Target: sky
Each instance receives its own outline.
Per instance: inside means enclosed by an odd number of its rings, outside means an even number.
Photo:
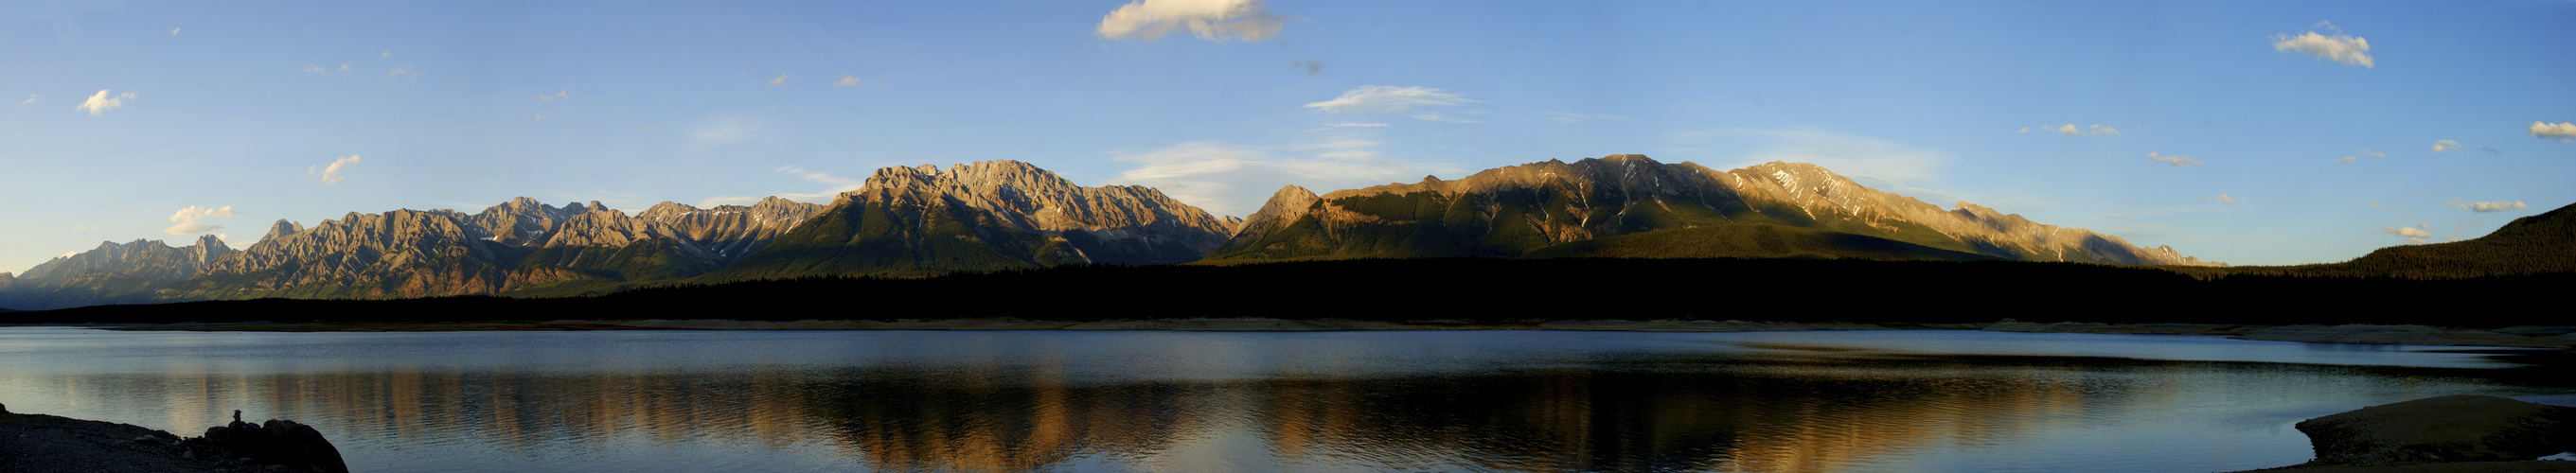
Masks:
[[[109,241],[162,240],[182,246],[207,233],[246,248],[279,218],[310,226],[354,212],[451,209],[472,213],[522,195],[554,204],[596,201],[631,213],[664,201],[696,205],[745,204],[770,195],[823,204],[882,167],[1023,160],[1083,185],[1147,185],[1219,215],[1247,215],[1285,184],[1323,192],[1536,162],[1631,154],[1726,169],[1772,161],[1815,162],[1867,185],[1949,208],[1962,201],[2236,265],[2345,261],[2382,247],[2478,237],[2509,221],[2576,202],[2576,0],[2333,2],[1639,2],[1130,0],[1019,2],[272,2],[0,0],[0,271],[14,272]]]

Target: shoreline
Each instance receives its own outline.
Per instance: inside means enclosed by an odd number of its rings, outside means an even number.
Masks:
[[[748,321],[724,319],[570,319],[543,321],[372,322],[108,324],[28,324],[19,326],[66,326],[131,331],[347,332],[526,331],[660,330],[1159,330],[1182,331],[1365,331],[1388,330],[1544,330],[1664,332],[1732,332],[1846,330],[1973,330],[2019,332],[2154,335],[2216,335],[2248,340],[2323,343],[2567,349],[2576,348],[2576,326],[2521,326],[2485,329],[2415,325],[2248,325],[2159,323],[2119,324],[2084,322],[2021,322],[2010,319],[1987,323],[1804,322],[1641,320],[1604,319],[1501,322],[1454,320],[1372,321],[1328,319],[1220,318],[1065,321],[1000,318],[963,318],[957,319]]]

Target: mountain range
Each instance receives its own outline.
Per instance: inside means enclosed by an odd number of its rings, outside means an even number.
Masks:
[[[258,241],[238,251],[210,235],[180,248],[155,240],[113,243],[48,261],[18,276],[0,272],[0,307],[27,310],[105,304],[263,298],[398,298],[455,295],[558,296],[609,293],[642,286],[830,276],[912,277],[1075,264],[1251,264],[1295,260],[1374,258],[1842,258],[1957,261],[1996,260],[2156,265],[2204,277],[2299,267],[2235,268],[2178,254],[2168,247],[2142,248],[2111,235],[2041,224],[1962,201],[1949,210],[1911,198],[1868,188],[1816,165],[1774,162],[1721,172],[1692,163],[1665,164],[1637,154],[1571,161],[1550,161],[1491,169],[1456,180],[1425,180],[1316,194],[1298,186],[1284,187],[1249,218],[1218,217],[1145,186],[1082,187],[1037,167],[1014,161],[885,168],[823,206],[772,197],[752,205],[703,208],[667,202],[631,214],[593,202],[551,206],[523,197],[470,214],[449,210],[352,213],[308,227],[281,219]],[[2562,235],[2542,224],[2576,225],[2576,212],[2563,209],[2510,224],[2497,235]],[[2455,251],[2390,248],[2360,260],[2438,261]],[[2528,244],[2457,242],[2489,252],[2527,251]]]

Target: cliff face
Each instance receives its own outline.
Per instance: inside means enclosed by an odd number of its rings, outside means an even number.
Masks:
[[[1641,155],[1615,155],[1570,163],[1551,161],[1486,170],[1462,179],[1446,181],[1427,176],[1422,182],[1336,191],[1319,196],[1294,187],[1281,191],[1210,259],[1268,259],[1364,256],[1517,256],[1547,245],[1646,231],[1739,223],[1764,223],[1858,234],[1946,249],[2028,261],[2073,261],[2124,264],[2210,265],[2163,248],[2143,249],[2112,236],[2040,224],[1965,202],[1948,211],[1912,198],[1871,189],[1815,165],[1775,162],[1722,172],[1690,163],[1663,164]]]
[[[842,194],[818,218],[779,237],[777,242],[708,278],[722,280],[832,274],[928,275],[960,270],[991,270],[1088,263],[1163,264],[1195,261],[1224,242],[1233,226],[1198,209],[1143,186],[1082,187],[1035,166],[1015,161],[986,161],[940,169],[930,166],[884,168],[871,175],[860,189]]]

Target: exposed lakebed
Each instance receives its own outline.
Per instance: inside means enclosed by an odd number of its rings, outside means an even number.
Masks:
[[[1700,333],[1525,331],[1224,332],[1122,331],[687,331],[316,333],[140,332],[0,327],[0,400],[13,410],[125,423],[178,432],[218,423],[235,410],[310,423],[330,437],[356,471],[554,470],[559,471],[837,470],[1372,470],[2230,471],[2288,465],[2310,458],[2307,438],[2289,426],[2301,420],[2365,406],[2450,394],[2487,394],[2561,405],[2576,401],[2576,390],[2551,356],[2507,356],[2520,351],[2232,340],[2220,337],[1924,330]]]

